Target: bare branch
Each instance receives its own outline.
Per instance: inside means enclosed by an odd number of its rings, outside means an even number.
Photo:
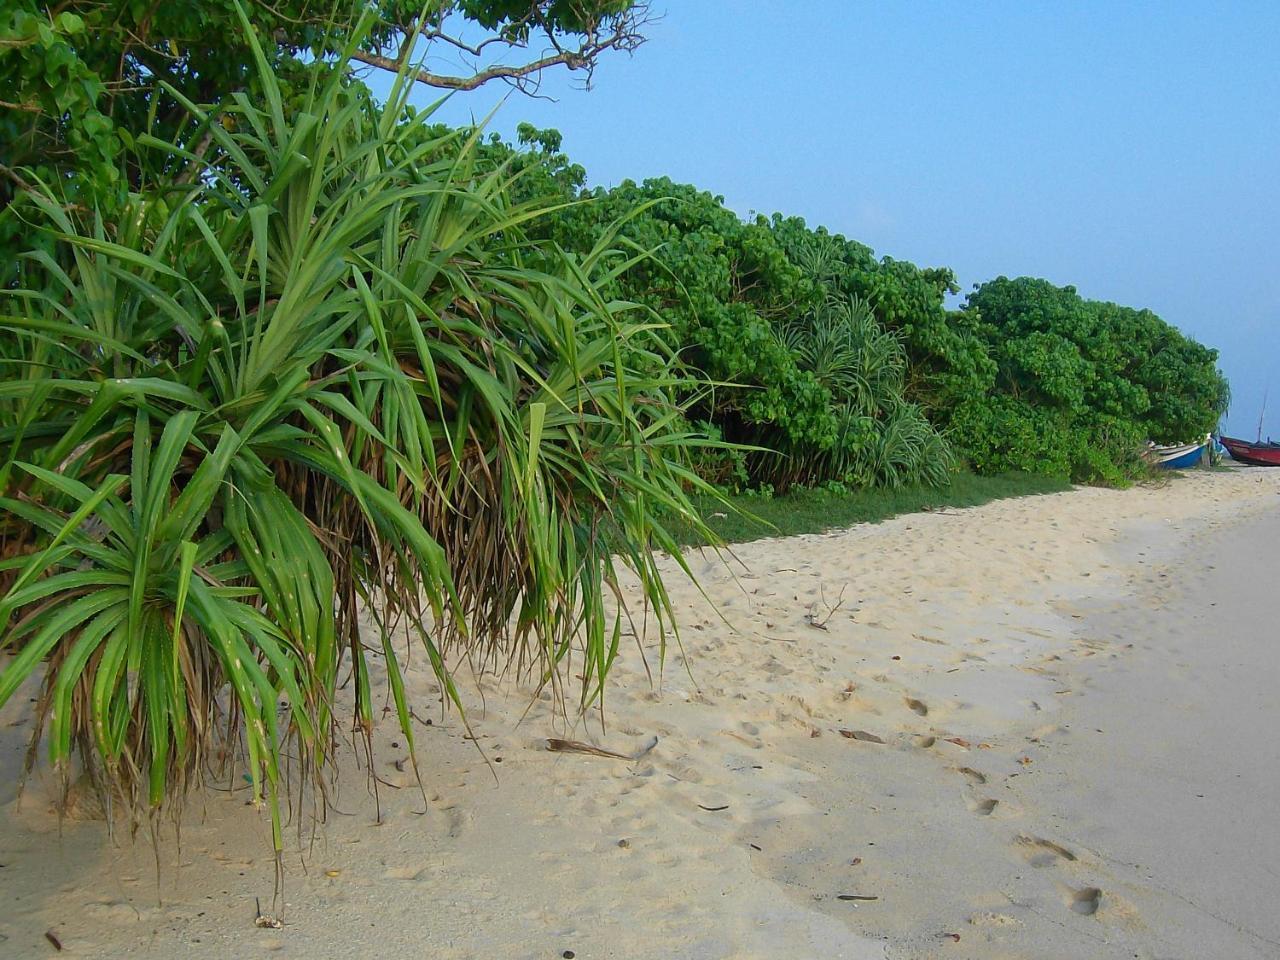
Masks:
[[[396,72],[404,66],[404,58],[412,52],[404,38],[416,35],[425,45],[440,44],[478,59],[487,50],[495,46],[505,46],[511,49],[529,49],[529,35],[538,34],[545,49],[541,56],[521,64],[477,65],[475,72],[452,74],[431,70],[421,65],[411,70],[410,75],[416,81],[436,88],[468,92],[496,80],[505,81],[527,93],[536,91],[540,85],[542,73],[549,68],[560,67],[585,72],[585,85],[589,88],[598,57],[610,51],[634,52],[644,41],[643,28],[655,21],[646,3],[637,3],[622,13],[588,20],[580,31],[572,34],[558,34],[554,25],[544,18],[541,2],[533,2],[525,15],[501,27],[494,35],[472,42],[445,32],[441,17],[430,23],[396,24],[402,34],[401,49],[395,57],[387,56],[381,49],[354,52],[353,59],[369,66]],[[573,44],[566,43],[568,36],[578,41]]]
[[[411,72],[414,80],[438,88],[463,91],[473,90],[494,79],[521,79],[540,72],[546,68],[563,64],[574,70],[586,65],[566,55],[555,55],[516,67],[496,66],[467,77],[437,74],[421,68]],[[401,68],[400,60],[374,54],[357,51],[352,58],[368,65],[395,72]]]

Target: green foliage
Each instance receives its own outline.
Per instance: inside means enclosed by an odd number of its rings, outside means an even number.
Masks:
[[[596,190],[590,204],[569,209],[554,222],[553,240],[572,250],[593,243],[616,219],[628,217],[623,236],[639,249],[655,249],[655,258],[639,264],[619,280],[622,293],[656,310],[669,325],[672,342],[682,349],[687,360],[722,385],[713,396],[713,419],[731,440],[750,440],[750,426],[773,423],[793,443],[830,444],[837,428],[817,378],[801,370],[779,336],[778,327],[797,306],[814,299],[813,287],[760,225],[744,224],[714,196],[661,178],[637,185],[628,181],[611,191]]]
[[[592,3],[584,3],[580,0],[553,0],[532,6],[529,0],[453,0],[453,2],[438,4],[448,13],[450,7],[454,7],[466,17],[477,22],[487,29],[501,31],[502,35],[513,41],[527,42],[536,24],[544,24],[558,31],[579,33],[589,29],[603,17],[617,17],[636,5],[634,0],[598,0]],[[531,7],[539,8],[537,17],[531,17]]]
[[[839,428],[834,442],[825,448],[793,448],[783,441],[773,444],[783,457],[764,453],[761,457],[778,459],[772,475],[786,486],[795,483],[814,485],[833,481],[854,486],[898,486],[923,482],[939,486],[946,483],[955,463],[947,445],[917,406],[903,398],[907,358],[899,336],[881,327],[866,301],[855,298],[826,301],[810,314],[790,321],[783,330],[783,339],[801,369],[812,374],[827,392]]]
[[[27,182],[21,168],[36,165],[36,174],[52,179],[59,164],[78,165],[82,171],[67,184],[71,202],[120,194],[120,176],[116,161],[122,143],[111,119],[100,108],[106,88],[101,78],[78,54],[76,44],[89,36],[84,19],[68,10],[52,18],[41,15],[41,6],[32,1],[11,6],[0,15],[0,86],[9,102],[0,107],[0,143],[6,146],[0,157],[0,255],[10,252],[22,228],[15,218],[3,216],[17,189]],[[13,257],[3,257],[9,263],[0,269],[2,283]],[[51,116],[62,118],[57,124],[45,120]]]
[[[128,149],[146,133],[168,141],[179,136],[198,150],[199,138],[188,135],[193,119],[184,102],[209,103],[234,90],[245,89],[260,98],[249,37],[264,46],[286,99],[301,73],[300,56],[333,53],[341,46],[338,35],[354,29],[358,8],[335,8],[335,20],[309,16],[306,3],[285,0],[281,5],[251,4],[245,8],[252,34],[242,27],[234,0],[102,3],[79,0],[59,4],[56,17],[37,0],[15,0],[0,17],[0,88],[6,91],[0,110],[0,142],[8,146],[0,173],[0,269],[0,282],[7,280],[18,249],[27,250],[21,219],[6,209],[23,188],[40,182],[65,184],[61,201],[116,217],[128,201],[128,192],[184,163],[170,152]],[[385,30],[380,36],[365,32],[370,40],[391,38]]]
[[[643,309],[608,296],[608,283],[634,260],[610,239],[571,254],[528,238],[547,208],[511,199],[509,171],[478,162],[476,141],[406,116],[402,75],[386,107],[377,107],[338,70],[317,62],[303,93],[291,100],[245,24],[261,98],[238,91],[210,111],[190,105],[189,138],[210,137],[200,176],[189,183],[129,192],[117,217],[67,204],[59,184],[40,185],[27,198],[25,226],[51,241],[23,256],[19,286],[0,297],[0,650],[11,655],[0,677],[0,704],[43,670],[36,737],[64,771],[74,750],[125,810],[155,814],[222,757],[236,758],[272,814],[277,851],[281,843],[279,793],[287,771],[318,778],[334,743],[336,683],[341,670],[353,676],[355,728],[369,735],[375,710],[368,649],[384,657],[391,697],[411,751],[414,737],[392,637],[418,638],[450,700],[458,699],[445,664],[454,646],[477,667],[514,665],[540,684],[580,675],[582,705],[594,703],[619,647],[626,610],[607,609],[622,564],[633,569],[661,632],[674,624],[653,555],[676,547],[667,522],[704,528],[686,491],[710,493],[686,464],[699,445],[672,393],[688,380]],[[191,155],[192,139],[136,138],[139,146],[171,158]]]
[[[1142,473],[1138,452],[1147,441],[1184,442],[1212,431],[1228,399],[1227,384],[1216,367],[1216,352],[1190,340],[1150,311],[1081,299],[1073,287],[1056,287],[1044,280],[998,278],[977,288],[968,299],[965,312],[997,368],[994,394],[970,396],[952,411],[948,421],[951,435],[965,450],[977,470],[1025,469],[1067,474],[1080,481],[1118,483]]]
[[[257,44],[270,66],[284,103],[300,104],[317,71],[307,65],[323,58],[347,67],[353,57],[376,66],[392,66],[406,36],[418,29],[415,58],[442,44],[457,55],[456,40],[437,28],[459,21],[493,31],[485,51],[512,51],[545,40],[572,54],[563,65],[589,71],[600,54],[607,49],[630,49],[642,41],[643,11],[633,0],[542,0],[432,0],[341,0],[320,4],[299,0],[238,4],[236,0],[167,0],[163,2],[66,0],[55,6],[31,0],[9,0],[0,12],[0,190],[0,286],[10,280],[15,254],[28,248],[19,219],[5,211],[26,185],[63,180],[68,185],[64,201],[117,216],[129,193],[149,181],[156,187],[181,176],[188,159],[161,151],[128,149],[144,133],[170,143],[180,138],[197,154],[207,145],[185,104],[212,103],[239,89],[259,103],[264,95],[250,40]],[[504,74],[454,78],[413,72],[416,80],[447,88]]]
[[[617,220],[625,220],[620,239],[655,254],[618,277],[618,295],[648,305],[668,323],[669,344],[717,386],[694,402],[696,414],[728,441],[766,449],[745,455],[727,450],[700,463],[706,477],[736,488],[745,483],[778,486],[834,480],[856,485],[946,480],[952,461],[945,443],[930,426],[918,406],[905,399],[907,363],[900,335],[885,330],[864,302],[845,316],[850,300],[811,252],[827,235],[804,233],[811,243],[784,246],[777,223],[762,219],[744,223],[720,198],[664,178],[591,191],[589,203],[570,206],[547,222],[548,237],[568,250],[592,244]],[[550,163],[536,186],[569,201],[576,195],[558,171],[570,170],[555,137],[544,150]],[[788,222],[794,240],[803,224]],[[868,252],[860,263],[878,269]]]
[[[863,299],[870,305],[880,323],[900,336],[910,361],[905,380],[905,399],[920,405],[929,415],[948,410],[967,396],[990,388],[995,369],[983,345],[973,334],[966,317],[946,309],[945,296],[957,291],[953,273],[947,268],[925,268],[887,257],[877,260],[870,248],[820,228],[810,230],[801,218],[776,216],[768,223],[789,257],[822,283],[833,295]]]
[[[618,295],[647,305],[669,322],[669,343],[719,387],[695,403],[696,416],[727,439],[763,450],[712,453],[698,464],[704,475],[730,487],[766,484],[785,491],[790,485],[944,483],[954,462],[948,440],[980,471],[1033,470],[1088,482],[1121,483],[1145,470],[1137,453],[1148,440],[1177,441],[1204,434],[1216,421],[1227,395],[1212,352],[1187,338],[1149,311],[1084,301],[1071,289],[1031,280],[995,280],[976,291],[963,309],[947,309],[946,298],[957,290],[952,272],[875,256],[869,247],[781,215],[744,222],[711,194],[663,179],[591,191],[592,204],[576,205],[583,172],[564,155],[555,132],[524,129],[520,138],[532,151],[490,142],[493,160],[514,159],[527,173],[528,195],[554,197],[570,205],[544,223],[546,236],[569,250],[590,245],[617,219],[626,219],[621,238],[657,255],[618,277]]]

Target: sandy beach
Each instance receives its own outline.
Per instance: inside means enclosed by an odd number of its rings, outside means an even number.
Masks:
[[[60,955],[89,957],[526,958],[1253,958],[1280,957],[1280,740],[1280,658],[1273,616],[1280,545],[1280,470],[1196,472],[1160,487],[1091,489],[898,518],[875,526],[739,545],[730,564],[707,552],[689,554],[707,598],[668,567],[684,643],[652,685],[637,647],[625,645],[607,694],[604,729],[596,715],[568,725],[518,684],[460,677],[475,743],[454,714],[440,712],[437,688],[419,653],[408,681],[419,718],[420,793],[391,715],[376,730],[378,790],[350,763],[324,824],[301,815],[290,825],[282,900],[272,905],[275,878],[268,821],[236,789],[191,797],[177,843],[168,823],[157,855],[148,838],[109,840],[90,803],[62,822],[51,808],[52,777],[38,777],[15,799],[27,728],[25,696],[0,711],[0,956],[29,957]],[[547,737],[576,738],[638,760],[547,750]],[[285,921],[281,929],[255,928],[255,898]]]

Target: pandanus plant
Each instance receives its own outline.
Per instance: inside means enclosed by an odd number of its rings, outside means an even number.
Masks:
[[[23,288],[0,292],[0,705],[28,681],[40,683],[35,738],[63,770],[76,753],[103,791],[138,822],[179,800],[219,756],[237,758],[257,800],[268,803],[279,850],[284,753],[297,758],[303,782],[318,782],[337,737],[339,672],[352,671],[355,728],[367,737],[374,721],[369,652],[383,655],[399,723],[412,753],[414,733],[393,634],[408,629],[424,647],[447,700],[459,702],[447,665],[459,654],[482,666],[516,666],[537,685],[581,675],[580,705],[596,703],[622,637],[621,565],[638,575],[640,601],[664,638],[674,622],[654,551],[679,553],[666,524],[691,525],[711,541],[688,495],[707,490],[685,464],[698,443],[671,397],[689,384],[646,312],[601,294],[630,261],[605,239],[584,256],[526,240],[526,226],[549,210],[511,202],[509,171],[481,165],[472,138],[434,128],[408,105],[403,75],[380,106],[349,81],[343,60],[312,63],[302,87],[284,91],[249,30],[260,93],[235,93],[215,108],[189,103],[190,133],[178,143],[137,142],[169,157],[168,190],[141,189],[118,224],[60,204],[57,185],[40,186],[23,199],[30,227],[55,237],[55,253],[33,251],[22,266]]]
[[[835,481],[857,485],[897,487],[918,482],[933,486],[946,484],[956,463],[948,445],[917,405],[902,399],[908,360],[900,336],[880,325],[867,301],[851,297],[829,299],[810,312],[793,318],[779,329],[779,336],[796,358],[799,368],[812,373],[819,384],[829,392],[835,425],[831,441],[821,448],[795,448],[779,436],[772,443],[781,453],[763,453],[754,455],[775,485],[812,484]],[[809,270],[821,270],[821,258],[814,254],[806,262]]]

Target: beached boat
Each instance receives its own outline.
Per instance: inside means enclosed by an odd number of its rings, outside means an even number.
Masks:
[[[1243,463],[1259,466],[1280,466],[1280,445],[1272,443],[1253,443],[1224,436],[1220,439],[1233,459]]]
[[[1197,443],[1189,444],[1161,446],[1152,446],[1149,450],[1152,459],[1157,466],[1167,469],[1186,469],[1199,465],[1206,450],[1206,442],[1202,441]]]

